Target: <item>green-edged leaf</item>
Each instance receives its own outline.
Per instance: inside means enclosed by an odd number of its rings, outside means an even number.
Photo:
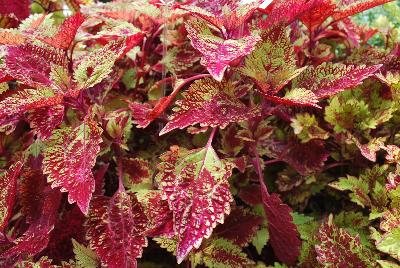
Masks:
[[[229,268],[246,267],[250,267],[254,265],[254,262],[247,257],[245,253],[242,252],[242,248],[228,240],[220,238],[213,241],[209,246],[202,250],[203,256],[203,261],[206,266],[210,268]]]
[[[177,107],[173,108],[175,113],[170,117],[170,120],[160,133],[162,135],[171,131],[177,128],[181,129],[198,124],[202,127],[210,126],[224,128],[230,123],[244,121],[259,115],[261,110],[259,106],[251,107],[247,107],[235,94],[235,88],[233,84],[227,81],[219,82],[209,78],[196,81],[192,84],[187,92],[183,93],[183,99],[177,101]]]
[[[347,65],[340,63],[333,63],[327,62],[315,67],[309,67],[296,78],[294,82],[294,86],[311,90],[315,94],[318,99],[330,97],[340,92],[354,87],[362,83],[363,80],[373,75],[376,71],[380,69],[381,65],[366,66],[362,65],[358,66],[354,65]]]
[[[233,199],[229,189],[228,177],[231,177],[233,165],[220,160],[212,147],[209,146],[202,149],[190,151],[173,145],[169,152],[164,153],[161,157],[162,162],[158,167],[160,171],[156,178],[159,182],[163,194],[163,198],[167,200],[170,209],[173,213],[173,227],[178,239],[177,248],[177,257],[178,263],[181,263],[187,256],[193,248],[199,248],[204,238],[209,238],[217,223],[224,223],[224,215],[230,213],[230,203]]]
[[[48,181],[53,188],[60,187],[61,192],[69,192],[68,201],[71,203],[77,202],[78,205],[83,213],[87,214],[91,197],[94,190],[94,179],[92,169],[95,163],[97,155],[100,150],[99,144],[102,142],[101,135],[101,130],[92,119],[86,118],[82,124],[74,128],[66,127],[54,131],[52,135],[46,143],[46,147],[44,151],[43,171],[48,177]]]

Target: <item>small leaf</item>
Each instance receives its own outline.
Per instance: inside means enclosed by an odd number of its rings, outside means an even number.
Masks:
[[[75,256],[75,257],[77,268],[94,268],[98,267],[99,263],[99,259],[95,252],[78,243],[75,239],[72,239],[73,249]]]

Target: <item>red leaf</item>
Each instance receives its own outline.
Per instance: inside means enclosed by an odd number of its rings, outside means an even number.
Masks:
[[[26,223],[32,223],[37,216],[37,212],[41,210],[40,209],[44,196],[44,189],[46,185],[46,179],[41,170],[39,169],[28,169],[26,167],[21,175],[21,181],[19,184],[19,203],[21,206],[21,211],[26,218]]]
[[[76,13],[76,14],[72,16],[67,18],[60,27],[57,34],[53,37],[44,39],[43,41],[52,46],[60,49],[67,50],[70,46],[74,39],[79,27],[80,27],[85,20],[85,17],[80,13]]]
[[[168,200],[169,207],[173,213],[174,230],[178,238],[177,250],[176,254],[178,263],[183,261],[193,248],[199,248],[202,242],[203,238],[209,238],[217,223],[223,223],[224,219],[224,214],[229,214],[230,210],[230,203],[233,199],[229,189],[228,179],[232,173],[232,166],[221,161],[211,147],[207,147],[203,149],[190,151],[177,147],[171,147],[171,150],[161,156],[162,162],[158,167],[160,171],[158,177],[163,194],[163,198]]]
[[[325,162],[329,156],[329,152],[325,148],[323,141],[314,139],[306,143],[289,143],[279,154],[278,158],[286,162],[294,168],[298,172],[302,175],[307,175],[319,171],[323,166]]]
[[[7,46],[7,54],[4,61],[5,65],[4,72],[15,79],[19,80],[20,82],[29,86],[36,87],[46,86],[48,87],[52,85],[52,81],[50,79],[51,65],[54,64],[66,68],[67,59],[61,51],[55,49],[45,48],[28,44],[17,46]]]
[[[244,209],[238,207],[233,209],[223,224],[216,227],[213,233],[218,236],[229,240],[238,245],[242,247],[246,246],[252,239],[255,235],[263,221],[262,217],[255,215]]]
[[[55,105],[57,106],[39,108],[29,112],[28,116],[28,120],[31,128],[35,129],[36,134],[39,139],[44,140],[48,139],[51,135],[53,130],[61,124],[63,120],[64,114],[64,105]]]
[[[16,114],[20,114],[25,112],[29,110],[60,104],[63,100],[63,96],[58,94],[54,94],[54,92],[47,88],[40,88],[38,89],[31,89],[19,90],[14,94],[6,98],[0,102],[0,118],[7,117]]]
[[[297,87],[310,89],[319,99],[327,98],[347,89],[352,88],[362,83],[362,81],[371,76],[380,69],[381,65],[366,66],[346,65],[339,63],[324,63],[316,67],[309,67],[298,76],[295,81],[295,86]]]
[[[134,195],[130,196],[127,193],[118,191],[112,198],[103,196],[96,197],[92,200],[89,212],[89,217],[86,223],[87,229],[87,237],[90,247],[97,253],[104,265],[111,268],[130,267],[137,267],[137,263],[136,258],[140,258],[144,247],[147,246],[147,240],[144,235],[147,225],[147,220],[142,207]]]
[[[340,20],[364,11],[372,8],[393,1],[391,0],[340,0],[336,2],[337,8],[337,9],[333,17],[336,20]]]
[[[211,75],[218,81],[222,81],[225,71],[231,62],[250,53],[254,49],[255,45],[260,39],[258,36],[247,36],[237,40],[231,39],[225,40],[217,36],[213,35],[211,31],[208,27],[205,22],[198,20],[193,21],[186,22],[186,28],[188,33],[188,37],[191,41],[193,47],[203,54],[203,56],[200,63],[205,66]]]
[[[302,22],[306,25],[308,29],[312,30],[312,31],[318,27],[329,17],[333,15],[335,11],[336,5],[332,0],[316,0],[316,2],[314,8],[304,13],[300,18]]]
[[[62,128],[55,131],[46,143],[46,147],[44,152],[43,171],[48,177],[48,182],[52,183],[52,188],[61,187],[60,191],[69,193],[68,198],[69,203],[77,203],[83,213],[87,215],[90,200],[94,189],[94,179],[92,169],[95,164],[96,158],[100,150],[99,144],[102,142],[101,135],[101,130],[92,119],[87,118],[84,123],[73,129],[69,127]]]
[[[14,204],[16,195],[17,185],[17,181],[21,170],[23,165],[23,161],[18,161],[10,167],[8,171],[4,172],[0,177],[0,190],[1,188],[0,197],[0,231],[3,231],[7,226]]]
[[[235,95],[235,89],[231,83],[224,81],[220,83],[210,78],[206,78],[197,81],[192,84],[187,92],[183,93],[183,99],[176,102],[178,106],[174,109],[175,113],[171,117],[167,125],[161,130],[160,135],[167,133],[177,128],[182,129],[189,126],[198,124],[202,127],[207,126],[225,128],[229,123],[247,120],[260,114],[260,107],[249,108],[238,99]]]
[[[266,10],[260,10],[263,12],[268,14],[268,18],[260,23],[261,28],[266,29],[282,24],[287,26],[297,19],[306,12],[313,8],[318,4],[319,0],[274,0]]]
[[[42,254],[47,256],[52,259],[57,260],[63,260],[67,261],[73,259],[74,255],[73,250],[72,238],[76,240],[80,243],[83,243],[85,240],[85,231],[84,227],[85,217],[76,205],[72,209],[64,211],[62,215],[58,219],[54,229],[51,233],[49,242],[47,247]]]
[[[152,190],[147,192],[144,196],[141,196],[139,200],[144,207],[148,219],[149,219],[147,235],[151,237],[174,237],[173,220],[173,216],[172,212],[169,208],[168,203],[162,199],[162,195],[160,191]]]
[[[20,21],[26,18],[30,15],[30,0],[17,0],[19,1],[11,0],[0,0],[0,14],[5,15],[13,15]]]
[[[300,253],[301,242],[299,236],[296,225],[293,223],[293,219],[291,215],[292,209],[281,201],[280,197],[274,193],[270,195],[264,190],[262,190],[262,198],[265,212],[268,222],[268,227],[270,235],[270,242],[275,254],[279,260],[288,265],[293,265],[295,264]]]
[[[39,218],[34,221],[29,227],[27,231],[20,237],[13,241],[15,245],[1,254],[0,258],[10,258],[14,256],[33,256],[45,249],[49,241],[49,233],[53,230],[57,215],[57,211],[60,203],[61,195],[58,191],[54,191],[49,189],[48,190],[43,201],[43,204],[40,210],[41,214]]]

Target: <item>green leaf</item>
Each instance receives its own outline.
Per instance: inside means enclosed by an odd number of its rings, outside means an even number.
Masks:
[[[96,253],[90,249],[84,246],[79,243],[74,239],[72,239],[73,249],[73,251],[75,255],[75,257],[77,268],[95,268],[99,266],[100,261]]]
[[[77,67],[74,73],[74,79],[77,83],[79,89],[84,89],[92,87],[99,83],[109,75],[112,71],[115,61],[123,54],[125,47],[124,43],[121,39],[120,41],[113,41],[108,44],[102,48],[95,51],[91,53],[84,57]]]
[[[383,235],[380,240],[377,241],[376,244],[377,249],[381,251],[390,255],[400,261],[400,226],[396,228],[395,228],[388,232]]]

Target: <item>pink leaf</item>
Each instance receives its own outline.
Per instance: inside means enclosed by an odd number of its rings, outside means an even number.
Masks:
[[[51,106],[59,104],[63,101],[63,96],[58,94],[54,94],[54,92],[47,88],[41,88],[37,89],[28,89],[20,90],[0,102],[0,118],[8,117],[12,115],[19,114],[26,112],[26,111]]]
[[[67,60],[65,56],[61,51],[54,49],[41,47],[28,44],[17,46],[7,46],[7,54],[4,61],[5,65],[4,71],[10,76],[18,80],[22,83],[32,87],[51,86],[52,82],[50,79],[51,65],[54,64],[66,68]]]
[[[147,246],[147,240],[144,235],[147,225],[147,220],[142,207],[134,195],[129,196],[126,192],[117,191],[112,198],[103,196],[94,197],[92,201],[89,212],[89,217],[86,223],[87,229],[87,238],[89,241],[89,245],[99,256],[103,264],[110,268],[131,267],[137,267],[137,263],[136,258],[140,258],[144,247]]]
[[[193,47],[203,54],[201,61],[201,64],[206,67],[210,74],[218,81],[222,81],[225,71],[231,62],[250,53],[254,49],[255,45],[260,39],[258,36],[247,36],[237,40],[231,39],[225,40],[217,36],[213,35],[211,31],[208,27],[205,22],[198,20],[186,22],[186,28],[188,33],[188,37],[191,41]]]
[[[99,144],[102,142],[101,135],[101,130],[91,118],[86,118],[85,122],[73,129],[69,127],[64,127],[53,132],[52,136],[48,139],[44,153],[43,167],[43,171],[48,177],[48,182],[52,183],[52,188],[60,187],[62,192],[69,192],[68,199],[69,203],[77,203],[83,213],[87,215],[90,200],[94,189],[94,179],[92,169],[96,161],[96,157],[100,150]]]
[[[351,267],[364,268],[370,267],[370,263],[374,260],[369,256],[369,252],[365,251],[361,243],[358,235],[354,237],[350,235],[347,231],[334,225],[332,217],[329,217],[328,221],[324,222],[320,227],[316,236],[321,243],[315,247],[317,254],[317,259],[321,265],[324,265],[336,267],[348,267],[351,263]]]
[[[167,201],[163,200],[161,192],[156,190],[149,190],[145,195],[140,198],[140,202],[141,202],[145,209],[146,214],[149,220],[148,224],[148,228],[147,235],[153,237],[174,237],[173,222],[173,216],[172,212],[169,208]]]
[[[0,14],[5,15],[13,15],[20,21],[26,18],[30,15],[30,3],[32,3],[28,0],[17,0],[19,1],[11,0],[0,0]]]

